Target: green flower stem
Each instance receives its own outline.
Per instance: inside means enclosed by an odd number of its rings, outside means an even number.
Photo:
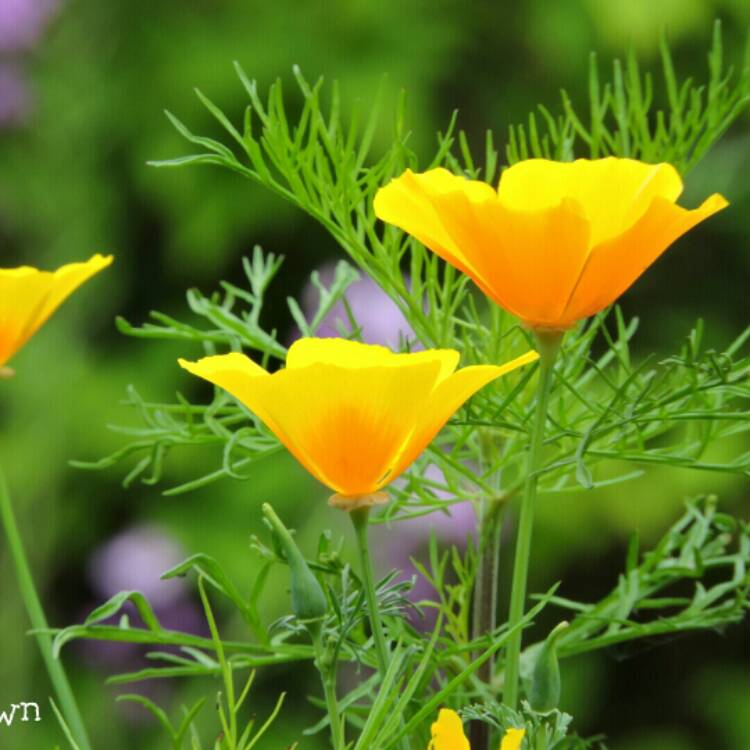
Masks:
[[[330,670],[323,680],[323,686],[325,698],[331,726],[332,742],[334,750],[338,750],[345,746],[344,727],[336,695],[336,685],[335,670]]]
[[[324,620],[328,610],[327,598],[319,582],[311,570],[289,531],[277,515],[270,504],[265,503],[262,508],[264,516],[273,529],[286,555],[292,578],[292,606],[294,613],[304,624],[310,636],[314,648],[315,658],[314,664],[320,675],[331,729],[333,750],[339,750],[344,747],[345,730],[336,695],[336,655],[324,641]]]
[[[368,527],[369,507],[362,507],[351,511],[350,515],[354,526],[360,558],[362,578],[367,598],[372,632],[376,650],[379,670],[382,680],[385,676],[389,663],[388,651],[379,612],[368,540]]]
[[[481,523],[480,557],[478,565],[473,606],[473,637],[477,638],[494,630],[496,626],[497,600],[497,581],[499,570],[500,538],[500,525],[501,517],[499,504],[494,499],[486,500]],[[490,658],[478,671],[478,675],[488,683],[492,672],[492,662]]]
[[[386,642],[380,617],[368,540],[368,523],[370,508],[366,506],[352,510],[350,514],[354,527],[359,551],[361,572],[367,600],[371,627],[377,656],[379,673],[382,681],[385,677],[390,661],[388,648]],[[409,741],[403,736],[399,742],[400,750],[409,750]],[[400,724],[403,726],[403,716]]]
[[[523,617],[525,603],[538,479],[538,472],[541,462],[544,431],[547,417],[547,410],[554,365],[562,338],[562,332],[548,332],[543,334],[536,333],[537,346],[540,356],[539,379],[535,417],[529,451],[527,469],[520,511],[513,574],[508,626],[512,629],[519,625]],[[517,708],[519,692],[520,659],[522,640],[522,629],[518,628],[509,639],[506,652],[504,703],[513,710]]]
[[[483,503],[480,531],[480,552],[473,596],[472,635],[476,639],[496,628],[501,519],[500,505],[495,498],[486,498]],[[470,726],[470,745],[473,750],[486,750],[489,745],[489,727],[485,722],[473,721]],[[490,686],[493,678],[494,659],[490,657],[477,669],[477,676],[485,685]]]
[[[0,513],[14,564],[19,588],[33,629],[37,631],[36,638],[65,721],[80,750],[91,750],[91,745],[80,713],[62,664],[53,654],[51,637],[44,631],[48,630],[48,624],[40,601],[33,580],[17,525],[4,475],[0,470]]]
[[[496,471],[492,480],[495,495],[483,499],[479,524],[479,556],[474,588],[472,619],[472,638],[478,638],[494,630],[496,626],[497,612],[497,582],[499,570],[501,511],[503,506],[499,500],[499,475]],[[480,438],[482,462],[485,467],[491,465],[494,447],[491,435],[482,431]],[[492,673],[492,658],[486,661],[477,673],[488,684]]]
[[[333,750],[341,750],[345,745],[345,729],[338,703],[336,691],[336,665],[329,650],[323,642],[322,629],[318,623],[316,627],[309,627],[315,650],[316,656],[315,665],[320,675],[331,728],[332,744]]]

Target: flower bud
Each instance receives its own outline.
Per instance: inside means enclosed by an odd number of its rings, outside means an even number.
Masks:
[[[279,545],[284,553],[291,572],[291,585],[292,609],[296,617],[302,621],[318,620],[325,616],[328,608],[325,594],[320,584],[308,565],[288,530],[281,521],[269,504],[264,504],[262,509],[265,517],[269,523]]]
[[[559,637],[570,626],[564,620],[553,629],[540,649],[532,671],[528,694],[529,703],[535,711],[543,713],[549,712],[557,708],[560,699],[561,687],[559,664],[557,654],[557,644]]]

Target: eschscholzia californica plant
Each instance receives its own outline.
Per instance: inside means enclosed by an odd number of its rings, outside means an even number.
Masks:
[[[23,266],[16,268],[0,269],[0,371],[7,375],[13,373],[5,366],[8,362],[74,291],[91,277],[112,263],[112,257],[96,254],[87,261],[67,264],[52,272],[44,271],[28,266]]]
[[[521,503],[508,625],[514,628],[506,653],[505,701],[512,709],[517,705],[522,632],[517,627],[523,614],[533,525],[533,513],[552,373],[564,331],[613,303],[678,237],[728,204],[722,196],[714,194],[692,211],[676,204],[684,186],[676,169],[668,164],[649,164],[629,158],[609,158],[568,162],[532,159],[516,163],[503,172],[497,190],[487,183],[465,179],[439,167],[419,175],[409,170],[378,191],[373,202],[377,217],[408,232],[449,263],[468,275],[490,299],[519,318],[535,335],[541,357],[535,425],[532,432],[525,486]]]
[[[471,750],[471,746],[464,732],[462,723],[458,714],[450,709],[440,709],[437,721],[432,724],[431,731],[432,737],[427,750]],[[525,734],[525,728],[509,728],[501,739],[500,750],[520,750]]]
[[[250,557],[193,550],[163,578],[195,576],[210,639],[168,622],[130,585],[78,623],[52,631],[58,649],[77,639],[179,648],[180,660],[158,650],[148,669],[111,676],[116,683],[181,674],[206,683],[203,697],[176,716],[140,695],[122,696],[146,709],[175,745],[189,735],[197,746],[256,747],[279,717],[288,743],[314,733],[321,748],[339,750],[543,750],[592,746],[566,712],[561,660],[608,649],[615,641],[630,650],[671,633],[725,630],[748,614],[745,570],[750,560],[750,527],[720,509],[713,493],[696,498],[653,546],[629,542],[622,574],[578,593],[542,565],[533,599],[526,596],[537,488],[548,491],[556,528],[576,529],[576,491],[628,504],[634,476],[651,472],[664,501],[682,471],[745,476],[750,466],[740,435],[747,427],[749,328],[717,352],[699,321],[685,342],[650,353],[637,343],[637,321],[602,313],[678,236],[727,203],[717,194],[699,206],[678,198],[683,184],[672,166],[616,158],[560,164],[538,159],[514,165],[491,185],[463,178],[478,171],[470,133],[453,140],[454,122],[439,137],[428,174],[400,174],[414,159],[399,98],[394,138],[382,140],[386,123],[377,112],[354,111],[338,90],[293,71],[296,93],[288,102],[279,80],[263,95],[251,76],[236,66],[250,109],[238,100],[226,114],[201,91],[198,96],[216,126],[205,138],[170,114],[189,151],[152,164],[167,168],[210,163],[262,187],[313,222],[349,257],[314,273],[296,300],[277,279],[283,258],[258,247],[242,263],[245,280],[188,292],[188,321],[157,312],[139,326],[121,321],[122,333],[172,349],[176,340],[192,341],[198,358],[248,345],[254,362],[238,353],[181,364],[213,385],[182,375],[198,399],[146,399],[131,385],[125,402],[136,415],[118,429],[125,438],[108,456],[77,464],[90,468],[124,467],[126,484],[180,482],[165,491],[170,497],[211,486],[214,502],[197,523],[237,524],[219,505],[238,445],[251,483],[261,460],[286,447],[323,484],[291,491],[271,480],[262,507],[263,533],[252,537]],[[532,112],[528,126],[511,126],[504,151],[513,162],[518,154],[604,153],[672,163],[681,174],[697,165],[750,102],[745,63],[726,69],[719,23],[715,24],[706,80],[680,79],[665,41],[661,46],[664,87],[631,56],[606,79],[591,60],[589,106],[583,118],[567,100],[562,119]],[[247,708],[257,671],[268,668],[310,687],[310,670],[320,679],[310,728],[301,733],[299,689],[281,692],[266,719]],[[284,296],[289,320],[306,339],[285,350],[275,332]],[[224,453],[224,466],[184,466],[182,451]],[[505,342],[523,338],[537,352],[503,366]],[[379,573],[375,584],[368,548],[369,524],[379,524]],[[492,174],[503,151],[488,133],[482,160]],[[353,523],[357,548],[347,549],[337,527],[346,515]],[[510,525],[517,525],[514,563],[505,544]],[[419,544],[404,544],[403,530],[419,526]],[[331,339],[344,330],[373,346]],[[398,341],[408,341],[409,355],[383,349]],[[448,416],[483,385],[462,416]],[[496,384],[491,379],[525,361],[531,362]],[[655,597],[659,590],[684,591],[685,597]],[[474,367],[456,369],[461,349]],[[322,498],[327,496],[344,513],[327,511]],[[428,535],[424,522],[451,532]],[[470,509],[471,529],[455,513]],[[563,554],[582,553],[581,538]],[[420,351],[438,343],[449,351]]]
[[[448,262],[469,276],[487,296],[532,328],[563,330],[611,305],[680,236],[728,204],[722,196],[715,193],[692,211],[676,204],[684,185],[675,168],[668,164],[649,164],[630,159],[610,157],[596,160],[581,159],[568,163],[537,159],[518,162],[503,172],[497,190],[487,183],[466,179],[441,168],[418,174],[409,170],[378,191],[374,203],[377,217],[408,232]]]
[[[538,358],[533,350],[503,365],[470,366],[456,371],[460,354],[453,350],[434,350],[397,354],[384,347],[337,339],[301,338],[288,351],[285,368],[271,374],[241,353],[205,357],[195,363],[180,359],[179,364],[188,371],[228,391],[259,417],[308,471],[334,492],[330,504],[349,511],[356,531],[365,588],[381,674],[387,671],[388,650],[379,616],[367,536],[369,507],[388,500],[382,489],[410,466],[452,415],[470,396],[493,380]]]

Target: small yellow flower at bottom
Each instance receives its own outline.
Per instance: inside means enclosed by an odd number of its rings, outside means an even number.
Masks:
[[[179,364],[190,372],[228,391],[268,426],[291,453],[314,476],[333,491],[332,505],[349,510],[382,502],[385,496],[378,492],[408,468],[460,406],[478,390],[500,376],[539,358],[533,350],[503,365],[470,366],[456,371],[460,353],[452,350],[431,350],[397,355],[384,347],[337,339],[302,338],[289,348],[285,368],[271,374],[240,353],[206,357],[194,363],[179,359]]]
[[[440,709],[437,721],[433,723],[431,729],[432,737],[427,750],[470,750],[470,744],[464,733],[461,720],[457,713],[450,709]],[[519,728],[512,728],[507,730],[501,742],[500,750],[520,750],[525,734],[525,729]]]
[[[444,708],[440,709],[437,721],[432,724],[431,729],[432,738],[428,746],[428,750],[470,750],[470,744],[464,733],[462,722],[458,714],[454,710]]]
[[[97,254],[85,262],[67,264],[51,272],[43,271],[27,266],[0,270],[0,376],[6,377],[13,373],[5,365],[50,317],[63,302],[83,283],[112,262],[112,256],[104,256]]]
[[[511,728],[507,730],[501,742],[500,750],[519,750],[525,735],[525,729],[515,728]]]

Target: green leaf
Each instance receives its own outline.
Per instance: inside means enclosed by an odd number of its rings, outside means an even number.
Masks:
[[[110,618],[117,613],[129,602],[134,605],[146,628],[154,632],[161,630],[160,624],[150,604],[142,593],[135,591],[123,591],[116,594],[89,614],[83,624],[92,625]]]
[[[229,578],[219,563],[212,557],[202,553],[198,553],[189,557],[163,574],[161,578],[165,580],[177,577],[182,577],[193,571],[199,576],[230,600],[255,632],[256,637],[263,642],[267,642],[267,636],[264,629],[260,628],[254,613],[246,600],[239,592],[235,585]]]

